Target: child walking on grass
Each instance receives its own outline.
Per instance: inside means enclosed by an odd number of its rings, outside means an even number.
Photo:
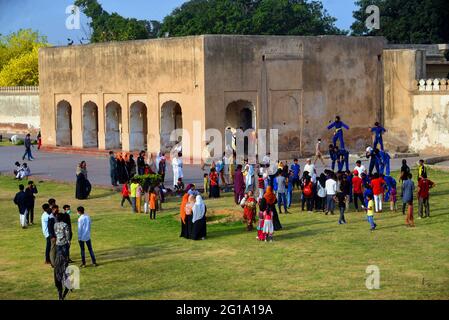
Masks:
[[[125,201],[129,201],[128,202],[132,207],[132,204],[130,198],[130,192],[127,184],[126,183],[123,185],[122,192],[121,191],[122,195],[121,206],[123,209]]]
[[[149,201],[150,215],[150,219],[156,219],[156,212],[157,196],[153,187],[150,189],[149,196]]]
[[[270,207],[266,205],[264,210],[263,213],[263,235],[265,242],[273,242],[274,225],[273,224],[273,213],[270,208]]]
[[[141,213],[141,203],[142,195],[144,195],[143,189],[141,185],[139,184],[136,191],[136,209],[137,213]]]
[[[373,199],[373,195],[370,194],[366,197],[368,198],[367,211],[367,219],[370,224],[372,233],[376,228],[377,226],[375,222],[374,221],[374,214],[375,208]]]

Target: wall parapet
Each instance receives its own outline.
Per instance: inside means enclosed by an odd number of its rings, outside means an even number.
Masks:
[[[34,93],[38,94],[39,92],[39,87],[37,86],[15,86],[11,87],[0,87],[0,94],[5,93],[29,93]]]
[[[443,94],[449,93],[449,80],[447,79],[420,79],[419,81],[417,80],[414,81],[414,86],[417,91],[422,92],[438,92],[445,93]]]

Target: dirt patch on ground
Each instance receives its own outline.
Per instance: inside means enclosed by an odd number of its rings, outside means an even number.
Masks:
[[[229,209],[210,209],[207,213],[207,220],[208,224],[233,223],[232,222],[242,221],[242,217],[243,215],[242,211]]]

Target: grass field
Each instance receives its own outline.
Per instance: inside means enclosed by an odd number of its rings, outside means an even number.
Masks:
[[[337,225],[338,216],[326,216],[316,213],[300,213],[297,198],[291,215],[280,217],[285,230],[275,233],[275,243],[258,243],[255,233],[247,233],[239,220],[241,209],[232,205],[231,194],[217,201],[207,201],[209,217],[207,241],[194,242],[179,238],[178,206],[179,199],[171,198],[156,221],[150,221],[148,216],[131,214],[129,208],[121,209],[119,205],[120,195],[105,189],[95,189],[90,200],[84,202],[74,201],[74,185],[46,182],[38,183],[39,192],[36,203],[38,207],[50,197],[55,197],[60,205],[68,203],[74,208],[81,203],[92,217],[93,245],[100,266],[96,268],[89,267],[81,270],[81,289],[69,294],[68,299],[332,299],[449,299],[449,174],[432,170],[429,175],[438,185],[431,197],[431,219],[416,220],[417,228],[411,229],[405,228],[403,214],[386,212],[376,216],[378,231],[371,233],[364,214],[350,212],[347,216],[348,225]],[[17,210],[12,201],[18,184],[9,177],[0,176],[0,299],[54,299],[58,296],[54,287],[52,269],[44,264],[44,252],[45,242],[40,229],[40,209],[35,220],[38,224],[25,230],[20,229]],[[365,285],[366,269],[370,264],[380,267],[380,290],[367,290]],[[80,263],[79,248],[76,242],[72,246],[71,254],[76,264]]]

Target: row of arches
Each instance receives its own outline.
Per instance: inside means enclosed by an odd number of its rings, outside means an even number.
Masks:
[[[134,151],[145,149],[147,144],[148,128],[148,108],[143,102],[137,101],[130,105],[129,114],[129,150]],[[122,137],[122,124],[123,114],[121,105],[113,100],[105,105],[105,149],[122,149],[123,144]],[[177,142],[170,142],[170,136],[172,131],[176,129],[182,129],[182,110],[180,104],[174,101],[168,101],[161,106],[161,145],[162,151],[168,150]],[[98,107],[93,101],[87,101],[82,108],[82,144],[84,148],[98,148],[99,144],[98,137],[99,128],[98,113]],[[65,99],[57,103],[56,114],[56,146],[72,146],[72,106]]]

